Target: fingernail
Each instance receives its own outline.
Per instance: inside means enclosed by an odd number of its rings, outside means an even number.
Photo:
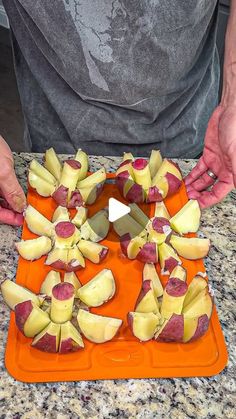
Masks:
[[[26,201],[24,197],[18,196],[14,196],[13,200],[15,212],[16,211],[20,213],[23,212],[23,211],[26,207]]]

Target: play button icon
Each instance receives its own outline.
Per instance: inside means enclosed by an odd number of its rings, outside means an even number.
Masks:
[[[126,215],[131,211],[130,207],[122,203],[114,198],[109,198],[108,205],[109,222],[114,222]]]

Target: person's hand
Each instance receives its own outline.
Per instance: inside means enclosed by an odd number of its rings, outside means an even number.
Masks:
[[[185,179],[185,183],[189,199],[197,199],[201,207],[204,208],[211,206],[221,201],[236,185],[236,106],[232,106],[224,107],[220,104],[213,113],[209,121],[205,137],[205,142],[203,154],[194,168]],[[215,179],[208,174],[208,172],[215,175]]]
[[[24,193],[20,185],[19,184],[14,171],[14,163],[12,154],[10,149],[4,140],[0,135],[0,223],[8,224],[13,225],[21,225],[23,222],[23,217],[22,213],[26,205],[26,201]]]

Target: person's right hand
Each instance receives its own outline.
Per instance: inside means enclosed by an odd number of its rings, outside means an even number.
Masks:
[[[14,170],[14,162],[13,157],[11,151],[9,147],[2,137],[0,135],[0,223],[8,224],[13,225],[22,225],[23,221],[23,217],[22,213],[26,205],[26,199],[23,191],[16,177]]]

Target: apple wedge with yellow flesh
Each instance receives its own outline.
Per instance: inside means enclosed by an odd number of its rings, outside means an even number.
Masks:
[[[133,161],[134,159],[134,157],[132,153],[130,152],[124,152],[123,155],[123,161],[129,160]]]
[[[162,158],[161,154],[159,150],[152,150],[151,153],[149,161],[149,166],[151,177],[152,178],[155,176],[160,167],[162,163]]]
[[[97,199],[102,192],[105,181],[103,181],[101,182],[96,184],[90,185],[86,187],[81,188],[80,186],[79,191],[83,200],[85,204],[90,205],[92,205]]]
[[[80,190],[80,188],[85,188],[90,187],[105,181],[106,179],[106,172],[104,168],[101,168],[101,169],[94,173],[90,175],[84,179],[78,182],[77,186]]]
[[[183,341],[184,329],[184,319],[182,314],[172,314],[172,316],[168,319],[166,319],[154,336],[155,341],[170,342],[181,342]]]
[[[148,202],[152,202],[161,201],[167,196],[169,187],[167,178],[166,177],[160,176],[157,177],[155,176],[152,181],[152,186],[149,190],[149,195],[154,194],[155,199],[151,199],[151,197],[149,197]],[[156,194],[156,198],[155,196]]]
[[[188,287],[187,283],[177,278],[169,278],[169,279],[166,286],[164,290],[162,302],[161,307],[161,314],[163,318],[168,319],[173,313],[176,314],[181,314],[183,306],[185,296],[187,292]]]
[[[190,260],[194,260],[203,258],[208,254],[210,247],[210,241],[209,239],[194,237],[193,238],[181,237],[174,235],[172,235],[170,239],[170,243],[180,256]]]
[[[199,228],[200,224],[201,211],[197,200],[189,200],[181,209],[181,210],[177,213],[170,219],[170,223],[173,230],[182,235],[182,234],[197,232]]]
[[[82,180],[87,177],[89,163],[88,159],[88,155],[83,151],[80,149],[79,149],[76,154],[75,159],[77,161],[80,163],[81,167],[79,175],[78,182]]]
[[[27,337],[33,337],[39,333],[50,323],[50,319],[48,313],[44,311],[31,301],[31,300],[27,300],[17,304],[15,307],[15,318],[16,324],[19,330]]]
[[[81,206],[81,207],[76,208],[77,211],[74,217],[71,221],[75,226],[79,228],[85,222],[87,218],[88,210],[87,208]]]
[[[68,261],[67,265],[65,269],[66,270],[69,272],[78,270],[85,267],[85,261],[83,256],[77,246],[74,246],[74,247],[68,250]]]
[[[136,257],[140,262],[147,263],[157,263],[158,261],[158,246],[156,243],[152,242],[146,242],[142,247],[138,253]]]
[[[138,205],[134,203],[130,203],[129,206],[130,210],[131,210],[129,214],[132,218],[142,226],[145,228],[148,224],[149,223],[149,219],[146,214],[142,211]]]
[[[98,243],[94,243],[86,240],[81,239],[78,244],[78,247],[83,256],[92,262],[98,264],[102,262],[106,257],[108,253],[109,249],[105,246]]]
[[[85,304],[90,307],[97,307],[103,304],[112,298],[115,294],[116,288],[114,277],[112,271],[109,269],[104,269],[98,273],[95,277],[79,289],[77,293],[77,297]]]
[[[155,217],[151,219],[151,221],[148,226],[147,229],[149,233],[149,241],[155,242],[156,243],[160,245],[161,244],[166,241],[166,240],[171,233],[172,231],[169,221],[165,218],[159,217]]]
[[[1,292],[4,300],[10,309],[14,310],[15,306],[20,303],[24,301],[31,300],[35,305],[40,306],[44,300],[26,288],[23,287],[8,279],[5,279],[1,284]]]
[[[132,260],[137,258],[138,253],[139,253],[142,248],[146,243],[146,240],[141,237],[137,236],[132,238],[131,237],[129,233],[126,234],[120,238],[120,244],[122,252],[125,256]]]
[[[152,181],[152,185],[157,185],[159,180],[165,178],[168,184],[168,195],[172,195],[173,194],[179,189],[181,185],[182,177],[181,173],[177,165],[173,161],[166,159],[164,159],[160,167],[157,172]]]
[[[160,202],[156,202],[155,205],[155,210],[154,217],[158,217],[165,218],[169,220],[171,218],[169,213],[166,207],[164,202],[162,201]]]
[[[134,179],[136,183],[142,186],[144,190],[148,189],[151,185],[151,175],[149,165],[147,160],[142,158],[138,158],[132,162],[132,166]]]
[[[69,212],[67,208],[62,206],[58,206],[53,214],[52,221],[53,223],[57,223],[63,221],[70,221],[70,216]]]
[[[152,312],[155,314],[159,315],[159,308],[158,301],[155,295],[153,285],[151,280],[144,280],[142,284],[142,288],[138,297],[135,308],[135,312],[148,313]]]
[[[56,188],[57,182],[57,181],[55,177],[43,166],[37,161],[38,160],[33,159],[30,164],[29,169],[32,172],[48,183],[55,186]]]
[[[69,320],[71,320],[75,295],[75,289],[73,285],[67,282],[63,282],[54,286],[52,290],[51,306],[50,315],[52,321],[56,323],[63,323]]]
[[[56,353],[58,350],[60,338],[60,332],[61,326],[60,324],[56,324],[51,321],[39,334],[35,336],[34,340],[32,342],[32,347],[45,352]]]
[[[45,154],[44,163],[45,168],[56,178],[59,183],[61,177],[62,167],[61,163],[58,157],[53,148],[49,148],[51,149],[46,150]]]
[[[177,265],[181,265],[182,263],[179,257],[175,251],[171,246],[164,242],[159,247],[159,257],[161,269],[161,273],[164,275],[169,275],[172,271]]]
[[[61,324],[60,342],[59,345],[58,352],[62,354],[70,353],[71,352],[75,352],[85,347],[84,346],[84,345],[82,337],[78,331],[69,320],[63,324]]]
[[[193,300],[192,299],[188,305],[184,306],[182,313],[183,313],[185,317],[197,317],[206,314],[209,319],[210,319],[212,313],[213,305],[213,301],[211,296],[208,291],[208,289],[203,289]]]
[[[177,278],[183,281],[186,281],[187,277],[187,273],[185,268],[183,266],[179,265],[177,265],[172,271],[170,275],[170,278]]]
[[[163,294],[163,288],[160,279],[158,275],[154,264],[149,263],[145,263],[143,271],[143,281],[150,280],[152,281],[152,285],[154,293],[157,298],[161,297]]]
[[[48,253],[47,258],[45,262],[45,264],[51,266],[52,268],[59,269],[66,269],[66,267],[68,263],[68,249],[62,248],[58,248],[54,247],[51,251],[52,252]]]
[[[53,270],[51,270],[46,276],[40,287],[40,292],[41,294],[45,294],[46,296],[51,297],[52,295],[52,291],[53,287],[61,282],[60,273]]]
[[[50,197],[55,192],[56,186],[46,181],[39,176],[35,173],[30,170],[29,171],[28,176],[28,180],[31,187],[33,189],[41,196],[44,197]]]
[[[107,235],[109,231],[110,224],[108,219],[108,215],[107,210],[103,209],[94,214],[91,218],[87,219],[85,223],[81,226],[81,238],[86,240],[90,240],[94,242],[98,242],[104,239]]]
[[[51,237],[52,234],[53,224],[45,217],[38,211],[35,208],[30,205],[29,204],[25,211],[24,216],[25,214],[25,220],[30,231],[40,236],[44,235],[45,236]]]
[[[42,236],[35,239],[27,240],[23,240],[19,242],[15,243],[16,248],[20,255],[22,257],[27,260],[32,261],[38,259],[44,255],[45,255],[51,250],[52,246],[52,242],[48,237]]]
[[[159,316],[153,313],[145,313],[133,312],[129,312],[128,315],[128,323],[131,330],[135,337],[137,338],[141,341],[147,341],[153,338],[154,335],[160,320]]]
[[[76,186],[79,178],[81,167],[81,163],[76,160],[66,160],[64,163],[62,170],[60,181],[60,185],[62,185],[67,188],[68,188],[70,195],[76,188]],[[68,197],[68,201],[69,199],[71,197]]]
[[[77,295],[77,293],[78,289],[82,286],[78,278],[74,272],[66,272],[64,275],[64,282],[69,283],[73,285],[75,290],[75,295]]]
[[[188,305],[199,293],[208,288],[208,284],[206,280],[202,276],[198,275],[196,275],[189,284],[187,293],[185,297],[184,303],[184,307]]]
[[[77,229],[73,223],[69,221],[59,221],[55,226],[55,236],[54,238],[55,242],[55,246],[58,248],[66,248],[68,249],[78,242],[79,238],[79,233]]]
[[[117,318],[107,317],[99,315],[93,314],[83,309],[79,309],[77,319],[80,330],[85,337],[92,342],[97,343],[103,343],[111,340],[117,333],[119,329],[122,324],[122,320]]]
[[[183,343],[195,341],[204,335],[208,329],[209,325],[209,320],[208,316],[205,314],[198,317],[190,318],[184,316],[184,330]]]
[[[132,159],[127,159],[123,161],[122,162],[119,166],[116,172],[116,176],[117,176],[122,173],[127,171],[129,174],[131,179],[134,179],[134,177],[132,165]]]
[[[128,234],[133,238],[137,236],[145,237],[146,236],[146,232],[142,225],[138,222],[132,217],[128,214],[127,214],[113,222],[113,227],[116,233],[121,237],[125,235],[126,234]]]

